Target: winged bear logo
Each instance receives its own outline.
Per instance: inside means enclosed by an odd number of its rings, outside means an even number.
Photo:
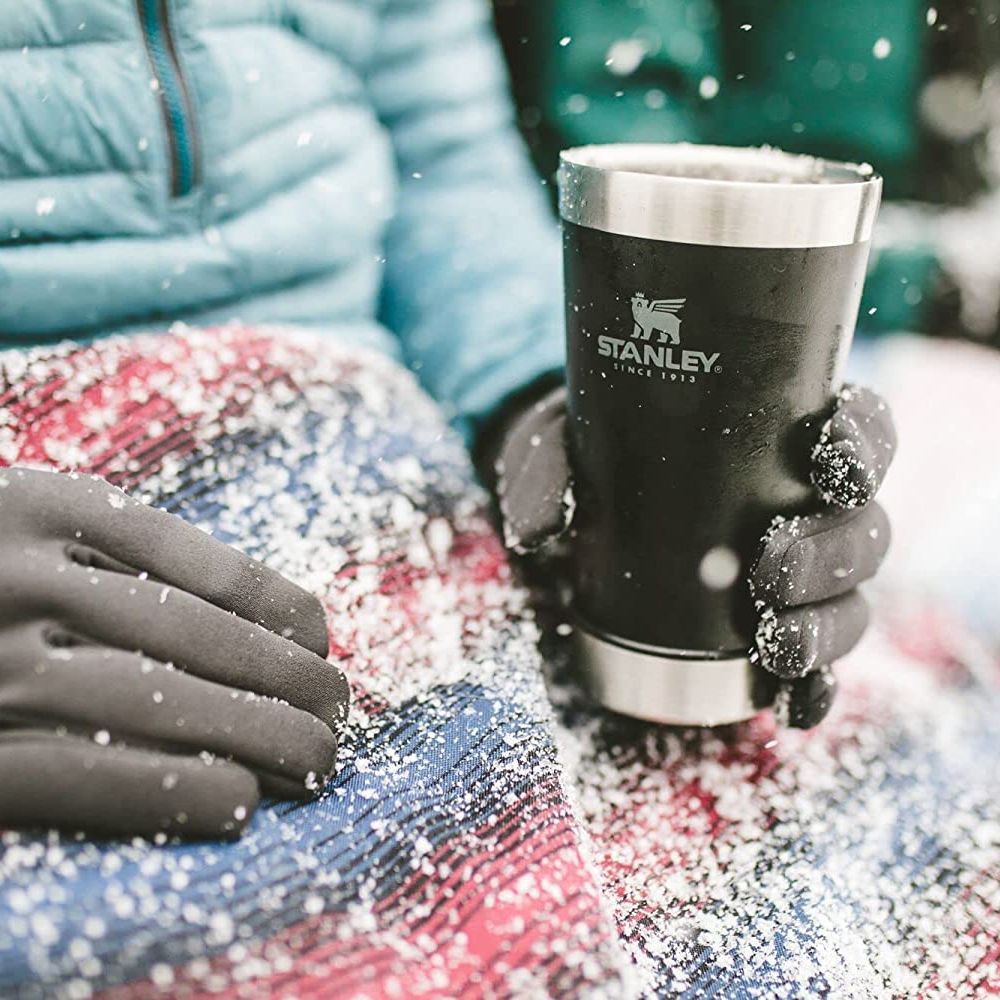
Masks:
[[[648,341],[655,330],[659,335],[658,343],[678,344],[680,340],[680,320],[677,314],[686,302],[686,298],[647,300],[644,293],[640,292],[631,298],[632,314],[635,322],[632,337]]]

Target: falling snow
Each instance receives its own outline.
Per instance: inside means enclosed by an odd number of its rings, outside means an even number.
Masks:
[[[888,57],[892,50],[892,46],[890,40],[884,37],[880,37],[874,44],[872,50],[873,54],[876,59],[884,59]]]
[[[639,68],[647,52],[646,42],[638,38],[618,39],[612,43],[607,52],[605,60],[605,65],[611,73],[617,76],[629,76]]]

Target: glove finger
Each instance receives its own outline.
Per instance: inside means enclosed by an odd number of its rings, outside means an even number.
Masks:
[[[869,614],[867,603],[859,591],[855,590],[823,602],[777,611],[768,608],[761,616],[756,633],[756,654],[762,666],[777,676],[787,679],[802,677],[822,665],[829,665],[847,653],[858,643],[868,624]]]
[[[29,600],[37,610],[37,617],[57,621],[70,632],[102,645],[142,653],[155,660],[174,665],[218,684],[280,699],[323,720],[335,731],[346,717],[350,691],[340,669],[297,644],[175,587],[61,561],[61,552],[54,558],[36,557],[26,575],[24,588],[33,592]]]
[[[750,575],[751,593],[757,605],[777,609],[821,602],[848,592],[875,575],[887,552],[891,537],[889,521],[883,509],[874,501],[855,511],[834,511],[784,520],[773,526],[765,536],[762,551]]]
[[[530,551],[563,531],[572,517],[571,478],[565,443],[565,389],[559,388],[531,407],[518,421],[505,441],[497,463],[497,492],[504,523],[506,545],[516,551]]]
[[[783,684],[775,702],[775,714],[779,723],[790,728],[807,729],[814,727],[827,716],[836,696],[837,686],[832,670],[823,667],[803,677]]]
[[[210,603],[290,639],[323,657],[329,652],[325,613],[318,599],[278,573],[175,516],[136,501],[98,477],[65,475],[41,470],[15,470],[17,490],[24,492],[51,536],[74,539],[111,558],[102,568],[120,570],[127,567],[197,596]]]
[[[173,752],[207,753],[233,759],[265,779],[277,781],[295,797],[302,798],[323,785],[335,767],[337,742],[330,729],[314,715],[286,704],[224,686],[169,667],[136,653],[96,646],[49,645],[42,633],[52,638],[54,629],[35,626],[35,642],[13,641],[19,663],[13,663],[6,645],[3,653],[5,682],[0,689],[0,718],[43,720],[45,725],[61,725],[86,736],[102,730],[113,741]]]
[[[833,414],[822,429],[819,440],[812,454],[812,481],[823,501],[835,507],[856,508],[870,502],[880,488],[895,453],[897,437],[890,410],[882,398],[867,388],[846,386],[839,395]]]
[[[0,827],[42,827],[112,836],[181,835],[188,838],[238,838],[258,804],[259,792],[254,775],[235,764],[123,747],[104,746],[76,737],[31,730],[27,731],[0,731]]]

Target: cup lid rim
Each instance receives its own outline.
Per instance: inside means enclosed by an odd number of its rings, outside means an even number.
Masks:
[[[882,180],[870,165],[847,163],[765,147],[729,147],[684,143],[583,145],[562,151],[558,177],[560,216],[567,222],[612,233],[671,242],[740,247],[805,248],[855,244],[870,240],[880,199]],[[656,171],[672,162],[685,165],[756,167],[750,178],[702,177]]]
[[[651,177],[663,182],[731,187],[745,186],[789,187],[793,188],[865,185],[879,184],[882,179],[871,164],[835,160],[803,153],[792,153],[770,145],[740,147],[682,142],[672,143],[597,143],[567,148],[560,152],[560,162],[603,172]],[[734,163],[770,163],[804,171],[812,167],[815,177],[790,180],[770,179],[746,179],[719,177],[700,177],[688,174],[661,173],[652,168],[656,158],[665,161],[693,163],[701,160],[718,164],[727,160]],[[614,162],[630,156],[649,157],[651,169],[635,169]]]

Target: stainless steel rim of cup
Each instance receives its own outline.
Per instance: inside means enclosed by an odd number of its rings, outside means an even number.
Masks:
[[[698,726],[717,726],[750,719],[765,707],[754,702],[754,672],[748,658],[704,659],[671,656],[665,652],[655,653],[626,647],[578,627],[575,631],[576,659],[584,685],[591,697],[603,707],[636,718],[663,724]]]
[[[766,148],[740,148],[687,144],[607,144],[563,150],[559,172],[560,215],[570,223],[615,234],[678,243],[735,247],[778,248],[805,248],[846,245],[869,241],[880,201],[882,181],[869,165],[843,163]]]

